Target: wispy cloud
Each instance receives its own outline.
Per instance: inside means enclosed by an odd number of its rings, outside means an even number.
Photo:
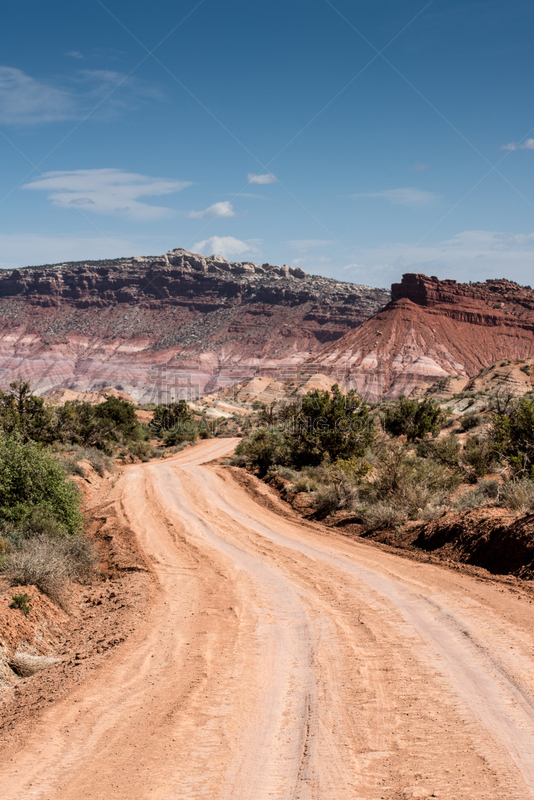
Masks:
[[[214,236],[193,245],[194,251],[206,255],[217,254],[226,258],[238,256],[252,255],[258,252],[254,245],[230,236],[218,237],[220,236]]]
[[[501,150],[515,151],[520,149],[529,150],[534,150],[534,138],[529,138],[524,141],[520,143],[511,142],[505,145],[501,146]]]
[[[415,164],[412,168],[412,171],[418,172],[421,171],[425,171],[429,169],[429,165],[426,163],[417,163],[419,164]]]
[[[24,189],[45,191],[54,205],[64,208],[81,207],[85,210],[100,214],[117,215],[138,220],[149,220],[172,216],[174,212],[168,208],[150,205],[138,200],[143,197],[155,197],[172,194],[190,186],[190,182],[150,177],[117,169],[92,169],[88,170],[58,171],[48,172],[38,179],[25,185]]]
[[[158,88],[137,78],[127,78],[122,73],[108,70],[78,70],[66,81],[61,82],[50,79],[37,79],[17,68],[0,65],[0,124],[11,125],[31,125],[80,119],[91,110],[99,99],[104,98],[112,89],[118,88],[99,112],[100,116],[123,109],[138,107],[140,103],[149,100],[162,100],[162,94]],[[74,55],[75,51],[71,51],[70,55],[75,58],[82,58],[81,54]]]
[[[206,219],[225,218],[229,218],[237,216],[230,201],[222,201],[214,204],[202,211],[193,211],[186,215],[188,219]]]
[[[79,60],[83,60],[85,57],[81,52],[74,50],[70,50],[65,53],[65,56],[68,57],[74,58]]]
[[[51,122],[72,118],[73,112],[73,104],[71,95],[65,90],[34,79],[18,69],[4,66],[0,66],[0,124],[32,124],[40,122]]]
[[[394,189],[378,191],[357,193],[350,196],[357,199],[364,198],[371,198],[384,199],[394,204],[415,207],[419,207],[431,205],[440,200],[439,195],[432,192],[411,187]]]
[[[248,184],[259,184],[261,185],[277,183],[278,182],[276,177],[273,173],[258,174],[248,173]]]

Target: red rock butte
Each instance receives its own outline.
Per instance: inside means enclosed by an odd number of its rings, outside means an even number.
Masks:
[[[327,343],[319,359],[313,359],[313,368],[324,373],[334,368],[344,373],[344,381],[371,399],[396,397],[402,393],[407,395],[419,384],[429,384],[448,376],[472,376],[482,368],[504,359],[524,359],[534,355],[534,291],[508,280],[501,279],[469,284],[460,284],[453,280],[444,280],[419,274],[405,274],[400,283],[392,285],[390,303],[359,327],[335,342]],[[311,361],[304,367],[311,368]]]

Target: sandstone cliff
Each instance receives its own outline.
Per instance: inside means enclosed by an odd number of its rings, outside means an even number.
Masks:
[[[406,274],[401,283],[392,285],[392,301],[372,318],[340,339],[327,345],[320,357],[309,359],[304,369],[325,372],[361,392],[371,400],[408,394],[420,384],[429,384],[448,376],[474,376],[482,368],[506,359],[524,359],[534,356],[534,291],[507,280],[493,280],[472,284],[459,284],[451,280],[442,281],[419,274]]]
[[[320,353],[327,342],[333,342],[370,317],[390,300],[390,292],[308,275],[301,270],[247,262],[233,263],[217,256],[207,258],[178,248],[163,256],[65,264],[15,270],[0,275],[0,382],[2,386],[17,378],[27,379],[38,392],[45,393],[61,387],[88,392],[112,385],[143,401],[166,399],[174,395],[193,397],[261,371],[268,375],[289,375],[306,359]]]

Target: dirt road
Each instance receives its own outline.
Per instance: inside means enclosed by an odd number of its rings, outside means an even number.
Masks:
[[[271,510],[236,482],[229,470],[205,463],[233,449],[232,440],[210,440],[171,459],[127,468],[114,490],[124,519],[133,528],[152,563],[159,586],[146,623],[97,672],[69,696],[46,711],[25,749],[0,766],[2,794],[15,800],[145,800],[216,800],[369,800],[434,797],[453,799],[534,799],[534,605],[528,594],[502,584],[485,582],[438,566],[414,562],[300,521],[273,497]],[[267,488],[255,483],[257,493],[269,494]]]

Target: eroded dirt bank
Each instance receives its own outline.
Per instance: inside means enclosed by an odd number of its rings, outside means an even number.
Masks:
[[[429,564],[415,563],[299,520],[264,484],[255,488],[269,496],[263,506],[232,478],[232,470],[205,463],[233,449],[233,440],[210,440],[171,459],[127,468],[116,486],[115,505],[150,561],[157,582],[147,612],[135,631],[92,675],[42,713],[27,742],[0,750],[0,784],[7,795],[41,800],[174,798],[335,800],[353,798],[396,800],[409,797],[520,799],[534,797],[534,606],[529,595],[511,587],[484,582]]]

